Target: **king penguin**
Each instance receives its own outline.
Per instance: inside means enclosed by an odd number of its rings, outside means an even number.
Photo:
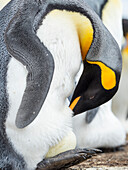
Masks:
[[[61,164],[69,165],[71,160],[75,163],[79,163],[79,156],[83,160],[90,157],[93,151],[89,150],[75,150],[76,142],[76,138],[72,130],[72,117],[73,111],[77,114],[90,109],[97,107],[110,99],[117,91],[120,78],[121,68],[121,56],[119,48],[115,40],[104,26],[95,12],[84,2],[80,0],[67,0],[63,1],[57,0],[22,0],[12,0],[0,12],[0,63],[0,116],[0,169],[27,170],[34,170],[38,165],[38,169],[42,169],[46,162],[41,164],[37,164],[47,157],[54,157],[48,160],[48,166],[53,165],[51,168],[59,169]],[[75,77],[80,68],[81,60],[84,62],[84,69],[77,87],[75,87]],[[72,111],[67,104],[67,99],[75,88],[71,105]],[[55,163],[55,156],[60,153],[72,149],[74,150],[64,153],[64,157],[59,155],[59,160]],[[61,145],[61,144],[65,146],[65,150]],[[111,51],[109,47],[113,47]],[[49,168],[44,167],[45,170]],[[84,156],[82,152],[86,154]],[[113,60],[116,62],[111,62]]]
[[[118,117],[125,129],[126,133],[128,133],[128,99],[127,95],[128,79],[128,1],[124,0],[122,0],[123,10],[123,25],[124,41],[122,47],[123,64],[121,78],[119,89],[117,93],[114,97],[112,101],[112,109],[116,116]]]
[[[74,116],[73,119],[73,128],[77,138],[77,146],[80,147],[103,148],[115,148],[124,144],[125,144],[126,134],[124,129],[121,123],[113,113],[112,114],[111,103],[111,99],[110,101],[97,108],[90,110],[79,115]],[[120,0],[94,0],[96,1],[90,0],[85,0],[88,4],[98,15],[102,20],[104,24],[113,36],[117,42],[120,48],[121,48],[122,36],[122,8]],[[81,73],[80,71],[77,76],[77,81],[79,80],[79,76]],[[111,62],[115,62],[112,58]],[[113,47],[112,47],[108,50],[112,50]]]

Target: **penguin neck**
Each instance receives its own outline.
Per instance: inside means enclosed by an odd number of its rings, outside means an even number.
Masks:
[[[65,42],[69,41],[70,42],[68,45],[71,46],[70,43],[71,43],[75,40],[75,42],[79,43],[78,47],[79,46],[81,52],[82,53],[78,55],[82,55],[82,59],[84,60],[92,43],[93,39],[93,36],[94,32],[92,24],[88,18],[79,13],[70,11],[63,10],[53,10],[46,16],[44,22],[43,20],[42,25],[37,32],[37,34],[42,41],[51,52],[53,55],[54,59],[56,56],[49,47],[48,45],[49,39],[46,40],[46,35],[42,35],[42,31],[45,24],[47,28],[45,28],[46,31],[46,29],[53,34],[52,38],[56,36],[57,37],[62,41]],[[70,35],[73,35],[76,40],[75,39],[70,39]],[[51,32],[51,29],[47,27],[51,26],[53,28]],[[70,49],[71,50],[73,55],[74,55],[74,53],[72,49]],[[66,35],[67,31],[69,34],[69,36]],[[63,37],[65,34],[65,40]],[[67,49],[68,52],[69,50],[68,46]],[[66,51],[66,47],[64,50]],[[56,34],[60,33],[59,34],[59,35]],[[48,39],[49,37],[49,36],[47,37]],[[63,51],[61,48],[60,49]]]
[[[55,65],[55,68],[53,77],[50,89],[53,92],[49,92],[53,94],[56,88],[59,97],[60,95],[62,100],[63,100],[68,97],[69,97],[72,92],[74,84],[74,79],[80,67],[81,59],[81,51],[79,38],[76,25],[74,23],[70,15],[68,16],[66,12],[64,11],[54,10],[47,15],[43,21],[42,24],[37,31],[37,35],[39,38],[44,44],[51,53],[53,57]]]

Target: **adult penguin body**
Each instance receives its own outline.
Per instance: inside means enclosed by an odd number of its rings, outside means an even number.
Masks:
[[[95,109],[90,110],[74,117],[73,118],[73,126],[77,139],[77,146],[80,147],[105,148],[114,148],[119,146],[125,143],[126,134],[122,125],[115,115],[112,113],[111,106],[111,101],[110,101]],[[93,1],[89,0],[85,0],[90,6],[99,16],[100,17],[107,28],[111,33],[116,40],[121,49],[122,35],[122,11],[121,2],[118,0],[117,1],[113,0],[99,0]],[[77,79],[78,81],[79,79],[79,72]],[[114,60],[110,61],[114,63]]]
[[[122,47],[123,64],[123,66],[122,71],[120,84],[119,89],[116,95],[114,96],[112,104],[112,109],[115,114],[119,119],[122,123],[123,127],[124,126],[126,133],[128,133],[128,98],[126,92],[127,92],[128,80],[128,2],[124,0],[122,0],[123,10],[123,26],[124,40],[125,42]]]
[[[1,75],[0,96],[0,138],[1,136],[0,145],[0,168],[10,168],[16,170],[27,169],[31,170],[36,168],[37,164],[47,156],[52,156],[70,149],[74,149],[75,145],[75,137],[72,131],[72,112],[68,106],[66,101],[67,97],[71,94],[74,88],[74,82],[75,76],[79,69],[81,62],[81,55],[83,58],[83,62],[85,67],[83,73],[74,93],[72,100],[71,106],[75,113],[75,115],[99,105],[110,99],[117,91],[120,77],[121,67],[121,55],[118,46],[116,42],[95,13],[82,1],[74,1],[70,0],[60,1],[49,1],[25,0],[21,1],[17,0],[12,0],[6,7],[1,10],[0,15],[0,37],[1,35],[0,44]],[[89,157],[93,152],[85,150],[73,150],[59,156],[59,160],[52,158],[39,166],[38,168],[48,169],[53,168],[59,169],[64,165],[69,166],[71,162],[77,163]],[[109,46],[113,46],[113,50],[109,51]],[[114,59],[115,63],[110,62],[110,58]],[[60,144],[65,145],[65,149],[63,146],[56,147]],[[50,167],[45,167],[46,162]],[[105,78],[108,72],[107,81]],[[107,83],[111,80],[111,84]],[[66,40],[68,36],[69,41]]]

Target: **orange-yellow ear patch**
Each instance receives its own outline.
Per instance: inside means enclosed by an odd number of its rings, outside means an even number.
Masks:
[[[70,108],[72,111],[80,99],[80,97],[77,97],[72,103],[70,106]]]
[[[101,62],[97,61],[93,62],[94,61],[86,61],[91,64],[95,64],[99,66],[101,70],[101,80],[102,86],[105,88],[103,89],[110,90],[116,86],[116,76],[114,71]]]

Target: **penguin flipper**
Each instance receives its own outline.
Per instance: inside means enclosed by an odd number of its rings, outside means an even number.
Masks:
[[[92,109],[88,111],[87,111],[85,119],[87,124],[91,123],[95,117],[98,112],[99,108],[99,107]]]
[[[96,155],[96,152],[100,152],[100,150],[92,149],[94,150],[90,149],[73,149],[75,150],[70,150],[60,154],[51,158],[44,159],[44,160],[37,165],[37,170],[47,170],[54,169],[59,170],[63,168],[68,168],[75,165],[80,163],[86,160],[87,159],[91,158],[94,155]]]
[[[24,65],[25,65],[28,71],[27,82],[26,88],[24,92],[22,100],[17,114],[16,121],[16,126],[19,128],[23,128],[30,124],[36,117],[38,114],[44,102],[48,92],[52,78],[54,70],[54,62],[51,54],[46,48],[40,41],[36,35],[33,29],[33,26],[34,18],[39,9],[38,10],[38,5],[39,4],[34,1],[36,3],[33,3],[29,2],[29,5],[24,4],[12,19],[9,24],[6,30],[5,39],[7,49],[10,54]]]

